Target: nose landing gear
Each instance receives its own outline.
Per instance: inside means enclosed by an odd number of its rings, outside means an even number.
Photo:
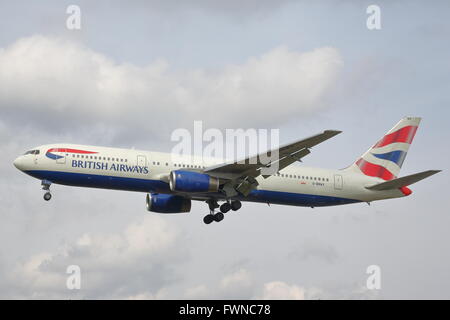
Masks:
[[[45,192],[43,197],[45,201],[49,201],[52,197],[50,190],[50,188],[51,182],[47,180],[43,180],[41,183],[42,187],[42,189],[47,192]]]
[[[43,200],[49,201],[50,200],[52,196],[50,192],[46,192],[43,197],[45,199]]]

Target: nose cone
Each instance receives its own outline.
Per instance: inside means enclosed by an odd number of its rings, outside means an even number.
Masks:
[[[13,163],[16,168],[22,171],[24,170],[24,165],[25,167],[24,160],[23,156],[19,156],[21,157],[16,158]]]

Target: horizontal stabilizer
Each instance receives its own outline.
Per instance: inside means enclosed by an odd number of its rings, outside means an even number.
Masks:
[[[441,171],[442,170],[429,170],[426,171],[398,178],[384,182],[366,187],[367,189],[372,190],[376,190],[376,191],[396,189],[410,185],[422,180]]]

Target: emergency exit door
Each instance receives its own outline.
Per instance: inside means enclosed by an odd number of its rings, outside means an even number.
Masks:
[[[342,175],[334,175],[334,188],[337,190],[342,190],[343,188],[343,180]]]
[[[138,155],[137,158],[137,165],[141,167],[146,167],[147,165],[147,160],[145,155]]]

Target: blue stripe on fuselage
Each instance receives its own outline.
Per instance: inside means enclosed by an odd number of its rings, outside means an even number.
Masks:
[[[347,204],[360,202],[362,201],[357,200],[337,197],[308,194],[295,193],[289,192],[272,191],[268,190],[254,190],[246,197],[240,197],[240,200],[246,201],[261,202],[275,204],[288,205],[301,206],[312,207],[329,206]]]
[[[51,181],[53,183],[72,186],[88,187],[129,191],[172,193],[168,183],[158,180],[99,175],[91,174],[63,172],[57,171],[33,170],[25,172],[38,179]],[[244,201],[258,202],[275,204],[301,206],[314,207],[339,205],[360,202],[359,200],[328,196],[264,190],[254,190],[246,197],[241,196],[234,198]],[[223,194],[213,193],[201,195],[208,196],[213,196],[216,198],[224,198]]]
[[[43,179],[51,181],[53,183],[72,186],[99,188],[121,190],[148,192],[170,192],[169,184],[159,180],[154,180],[134,178],[112,176],[89,174],[54,171],[38,170],[32,170],[30,171],[26,171],[26,173],[36,178],[43,180]]]

